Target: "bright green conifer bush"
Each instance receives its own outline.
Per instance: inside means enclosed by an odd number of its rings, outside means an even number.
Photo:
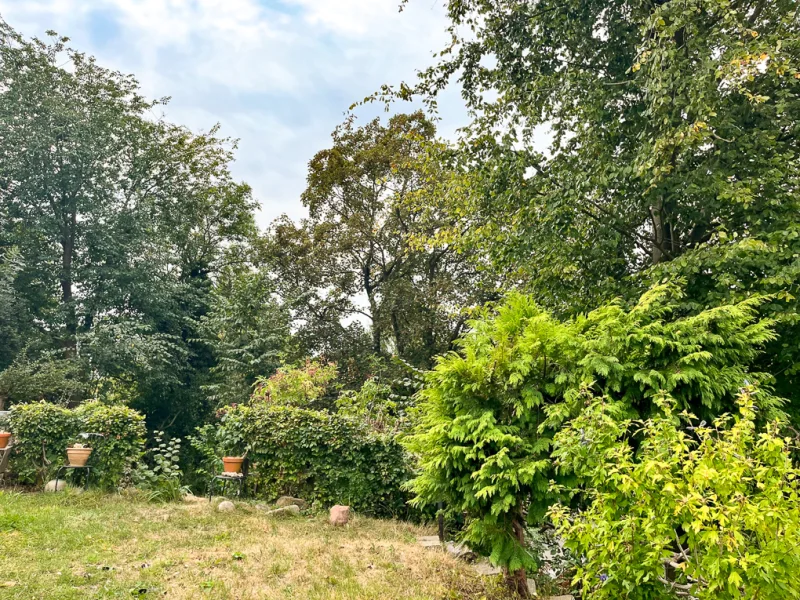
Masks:
[[[445,502],[450,509],[467,516],[463,539],[514,575],[513,585],[523,592],[525,571],[537,565],[524,543],[526,525],[539,522],[559,496],[550,485],[551,479],[562,485],[575,484],[576,473],[564,470],[555,471],[551,454],[554,435],[596,398],[606,398],[616,406],[618,419],[647,417],[659,410],[652,398],[663,391],[670,394],[679,410],[688,409],[705,418],[731,409],[744,383],[767,384],[770,377],[748,370],[764,343],[774,338],[770,321],[757,319],[758,299],[717,307],[689,316],[679,315],[680,289],[666,284],[650,290],[630,309],[617,301],[570,321],[558,321],[526,296],[513,294],[494,311],[488,311],[470,324],[471,331],[461,339],[459,351],[441,357],[420,394],[418,423],[406,446],[419,458],[420,473],[410,484],[416,506]],[[761,399],[764,415],[778,414],[779,402],[764,391]]]

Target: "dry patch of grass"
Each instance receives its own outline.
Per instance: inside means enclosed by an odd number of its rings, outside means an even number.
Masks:
[[[388,600],[401,599],[463,600],[495,597],[490,590],[468,567],[441,553],[428,551],[417,545],[416,538],[431,531],[406,523],[357,517],[345,528],[331,527],[323,514],[275,520],[252,506],[240,503],[234,513],[220,513],[209,503],[151,505],[135,498],[94,494],[0,494],[0,598],[19,600],[83,600],[91,598],[250,599]]]

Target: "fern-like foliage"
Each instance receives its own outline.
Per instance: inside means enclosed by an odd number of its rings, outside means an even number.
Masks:
[[[632,308],[616,301],[578,318],[561,322],[536,305],[528,295],[512,294],[497,308],[486,310],[470,324],[470,331],[460,341],[458,350],[441,357],[420,392],[417,425],[406,441],[408,449],[419,458],[420,473],[409,485],[419,506],[442,501],[468,519],[463,534],[469,544],[512,572],[536,566],[536,560],[524,547],[525,522],[538,522],[557,497],[552,480],[566,485],[575,477],[573,469],[555,469],[551,454],[553,436],[597,398],[603,398],[613,407],[619,419],[645,417],[659,409],[653,399],[668,392],[680,410],[687,409],[703,418],[732,410],[741,387],[754,384],[762,389],[759,400],[764,416],[778,415],[781,402],[768,393],[770,376],[749,370],[764,344],[774,338],[771,321],[757,318],[758,298],[718,307],[686,317],[678,313],[682,292],[676,285],[662,285],[649,290]]]

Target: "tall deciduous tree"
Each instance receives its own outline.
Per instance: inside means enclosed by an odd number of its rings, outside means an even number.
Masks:
[[[410,199],[424,197],[426,180],[420,166],[427,144],[434,142],[435,128],[420,112],[393,116],[385,125],[376,119],[359,128],[351,118],[333,133],[333,146],[318,153],[309,164],[308,187],[302,197],[311,216],[297,226],[285,219],[276,223],[272,231],[273,263],[297,289],[320,291],[304,304],[306,312],[314,312],[322,322],[335,323],[358,314],[366,319],[370,327],[372,353],[377,356],[395,353],[419,365],[429,365],[431,357],[450,346],[464,326],[463,310],[481,302],[487,292],[475,268],[451,245],[428,246],[414,242],[424,232],[432,236],[440,224]]]
[[[764,359],[783,393],[796,395],[799,358],[790,341],[797,333],[797,254],[800,163],[796,145],[800,112],[800,26],[797,3],[790,0],[628,0],[600,1],[568,0],[449,0],[452,39],[439,64],[424,72],[417,87],[402,86],[394,95],[424,94],[434,103],[436,94],[456,77],[475,117],[463,147],[462,164],[471,172],[461,185],[444,189],[467,245],[477,245],[501,267],[519,272],[544,303],[566,314],[586,310],[615,295],[637,296],[643,281],[682,277],[689,283],[686,307],[691,310],[759,292],[778,294],[763,310],[779,316],[782,337]],[[553,138],[547,155],[535,151],[546,129]]]
[[[201,407],[187,408],[199,396],[196,388],[215,359],[210,349],[198,341],[197,322],[207,310],[214,275],[230,261],[240,260],[236,248],[254,238],[253,200],[248,186],[235,182],[229,173],[232,145],[213,130],[201,136],[156,118],[155,111],[166,102],[144,100],[134,78],[100,67],[94,59],[67,47],[68,39],[54,36],[51,42],[24,39],[4,23],[0,23],[0,230],[0,243],[18,248],[21,267],[14,276],[14,288],[31,313],[30,326],[38,330],[40,349],[62,349],[62,359],[85,362],[92,377],[110,377],[135,389],[135,403],[160,425],[167,424],[184,410],[196,413]]]

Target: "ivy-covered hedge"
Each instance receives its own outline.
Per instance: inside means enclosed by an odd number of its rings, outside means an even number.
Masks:
[[[286,493],[326,506],[339,503],[350,505],[356,510],[375,515],[394,516],[407,514],[406,495],[400,487],[411,476],[405,452],[393,437],[373,433],[357,421],[339,415],[284,406],[256,404],[231,408],[222,419],[219,438],[240,438],[251,462],[251,477],[260,493],[271,500]]]
[[[40,484],[54,473],[55,469],[66,462],[66,447],[71,443],[77,442],[86,443],[94,449],[89,463],[94,467],[94,474],[101,486],[109,488],[117,486],[125,473],[141,456],[144,448],[146,431],[144,417],[132,409],[122,406],[108,406],[98,402],[90,402],[73,409],[45,402],[17,405],[11,408],[10,428],[15,438],[15,453],[10,467],[21,483]],[[82,433],[102,434],[85,440],[78,437]]]

